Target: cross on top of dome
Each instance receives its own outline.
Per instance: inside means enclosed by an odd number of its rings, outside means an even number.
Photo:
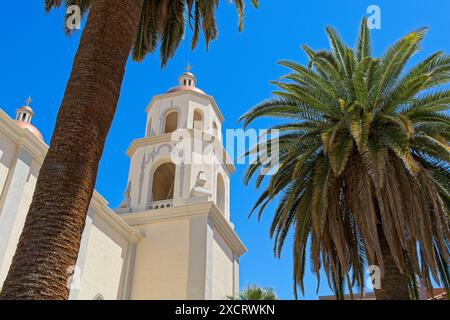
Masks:
[[[192,68],[192,67],[189,62],[185,69],[185,71],[179,78],[179,84],[180,86],[184,86],[195,87],[196,85],[196,78],[193,73],[190,72]]]
[[[34,117],[34,113],[30,105],[32,101],[31,97],[28,97],[25,102],[25,105],[21,107],[16,110],[16,120],[18,120],[29,123],[31,122],[32,117]]]

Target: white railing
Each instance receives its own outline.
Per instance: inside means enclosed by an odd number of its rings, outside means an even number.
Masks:
[[[166,199],[168,200],[155,201],[151,202],[148,207],[149,210],[154,210],[159,209],[168,208],[173,206],[173,199]]]

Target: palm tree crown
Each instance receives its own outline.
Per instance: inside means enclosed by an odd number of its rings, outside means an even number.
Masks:
[[[256,285],[248,285],[244,290],[240,292],[237,298],[229,297],[227,298],[230,300],[278,300],[277,296],[272,288],[265,288],[259,287]]]
[[[307,46],[303,47],[309,59],[308,68],[288,60],[279,63],[293,71],[275,83],[281,89],[274,92],[274,97],[256,106],[241,118],[245,126],[263,116],[290,119],[286,122],[273,128],[280,130],[279,144],[280,164],[253,208],[258,209],[260,217],[266,205],[278,195],[282,197],[274,214],[271,231],[275,243],[274,252],[279,256],[289,230],[294,231],[294,282],[302,291],[307,248],[309,243],[312,268],[318,277],[322,265],[325,270],[329,284],[339,296],[343,293],[343,285],[346,281],[350,289],[354,284],[363,289],[366,264],[378,265],[384,270],[383,258],[380,246],[380,236],[385,237],[394,262],[400,273],[408,276],[412,280],[418,275],[427,286],[431,288],[431,278],[442,281],[447,288],[450,282],[448,261],[449,257],[449,228],[448,211],[450,200],[449,148],[450,118],[445,113],[450,103],[450,90],[444,86],[450,79],[450,57],[439,51],[406,71],[405,67],[410,58],[419,51],[426,28],[411,32],[388,49],[381,58],[371,57],[370,33],[365,18],[361,25],[356,48],[352,49],[345,45],[333,28],[326,28],[331,50],[314,51]],[[246,185],[264,164],[257,162],[249,166],[245,176]],[[257,187],[261,186],[265,176],[260,175],[256,181]]]
[[[133,59],[139,61],[143,59],[147,53],[153,53],[160,44],[160,52],[161,64],[165,65],[169,59],[173,56],[181,41],[185,32],[185,17],[188,16],[189,24],[193,30],[193,35],[191,44],[192,50],[197,45],[200,30],[203,30],[207,47],[210,41],[216,39],[218,32],[215,20],[215,12],[219,4],[219,0],[179,0],[175,1],[167,0],[144,0],[140,18],[139,28],[133,48]],[[75,5],[79,6],[82,17],[87,14],[93,0],[45,0],[45,9],[48,13],[53,7],[59,7],[64,2],[66,8]],[[234,0],[239,19],[238,24],[239,30],[242,30],[243,25],[244,7],[244,0]],[[252,0],[252,4],[258,8],[258,0]],[[67,33],[71,31],[66,29]]]

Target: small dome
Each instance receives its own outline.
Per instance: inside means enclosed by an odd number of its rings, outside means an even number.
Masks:
[[[42,135],[38,129],[33,125],[31,123],[32,118],[34,117],[34,113],[32,109],[29,105],[31,102],[31,98],[29,97],[26,102],[26,105],[21,107],[16,110],[16,118],[15,120],[18,126],[22,128],[30,130],[36,136],[43,141],[44,140]]]
[[[175,87],[170,88],[167,92],[167,93],[171,93],[176,92],[185,91],[189,90],[203,94],[205,94],[206,93],[202,90],[196,87],[197,81],[197,80],[194,74],[190,72],[191,68],[191,67],[188,63],[188,65],[185,72],[181,74],[178,80],[179,80],[179,85]]]
[[[16,123],[19,127],[30,130],[31,132],[41,140],[44,141],[42,134],[40,132],[35,126],[30,123],[21,121],[20,120],[16,120]]]
[[[182,91],[189,90],[204,94],[206,93],[202,90],[196,87],[190,86],[186,86],[182,85],[180,86],[173,87],[166,92],[169,93],[170,93]]]
[[[32,116],[34,116],[34,112],[33,112],[32,108],[31,108],[28,106],[23,106],[18,109],[19,110],[25,111],[29,112]]]

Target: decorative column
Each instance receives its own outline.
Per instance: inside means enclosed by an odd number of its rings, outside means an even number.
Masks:
[[[7,251],[10,246],[11,235],[16,225],[18,212],[22,197],[30,172],[32,161],[31,155],[22,146],[18,146],[16,154],[16,159],[13,166],[10,169],[3,193],[1,196],[1,202],[3,203],[0,214],[0,274],[3,274],[3,268],[10,265],[10,261],[5,261]],[[0,283],[3,283],[4,279],[0,279]]]

